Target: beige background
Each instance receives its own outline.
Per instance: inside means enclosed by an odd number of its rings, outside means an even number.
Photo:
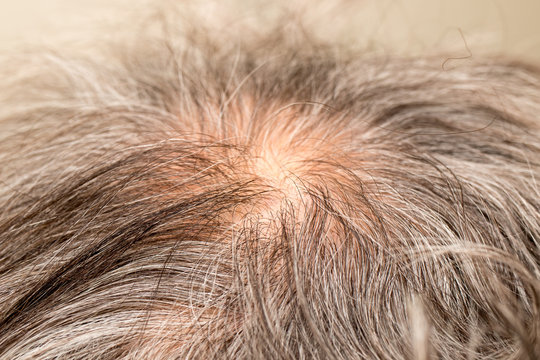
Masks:
[[[428,53],[442,49],[453,49],[456,56],[466,56],[468,52],[461,34],[463,34],[466,42],[473,54],[484,52],[503,53],[512,56],[540,61],[540,0],[361,0],[361,9],[354,14],[355,23],[358,28],[358,37],[378,50],[411,54]],[[87,33],[117,22],[127,13],[133,13],[134,9],[144,10],[148,4],[155,5],[157,1],[140,0],[0,0],[0,50],[17,48],[24,44],[46,44],[53,43],[59,38],[71,38],[78,33]]]

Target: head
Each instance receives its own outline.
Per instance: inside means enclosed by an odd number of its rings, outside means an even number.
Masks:
[[[382,58],[297,35],[292,41],[286,31],[239,40],[191,32],[166,36],[161,43],[150,42],[97,59],[75,60],[47,54],[38,60],[35,73],[29,60],[24,74],[7,83],[1,112],[0,175],[0,351],[1,359],[59,358],[140,359],[220,358],[451,359],[533,359],[540,354],[539,276],[540,272],[540,119],[540,72],[533,66],[487,57],[450,70],[440,67],[445,58]]]

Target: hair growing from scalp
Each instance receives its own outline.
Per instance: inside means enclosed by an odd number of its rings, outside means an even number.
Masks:
[[[0,359],[8,359],[532,359],[540,357],[540,200],[537,180],[540,176],[540,71],[531,66],[499,60],[475,60],[450,70],[441,69],[441,58],[414,59],[371,56],[322,42],[297,32],[294,39],[276,29],[269,34],[251,34],[247,40],[223,39],[192,30],[126,48],[115,58],[68,60],[49,54],[25,61],[2,85],[0,161]]]

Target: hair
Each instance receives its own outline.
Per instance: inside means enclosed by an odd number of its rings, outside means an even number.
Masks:
[[[228,39],[196,30],[172,34],[117,49],[115,55],[68,58],[48,53],[26,59],[4,79],[0,117],[0,359],[264,359],[535,359],[540,357],[540,196],[536,178],[540,180],[540,72],[535,66],[495,58],[475,59],[447,71],[439,57],[409,58],[372,55],[325,42],[300,31],[275,31]]]

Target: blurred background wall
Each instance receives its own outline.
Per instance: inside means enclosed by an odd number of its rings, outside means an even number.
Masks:
[[[473,54],[479,52],[502,53],[514,57],[540,61],[540,0],[361,0],[356,2],[360,4],[353,17],[358,34],[364,39],[364,43],[382,51],[405,54],[418,54],[429,53],[443,49],[453,49],[456,57],[467,56],[469,47]],[[143,10],[149,3],[154,5],[160,0],[0,0],[0,50],[12,49],[26,43],[48,45],[58,38],[76,36],[78,32],[83,33],[94,31],[102,25],[114,23],[125,14],[138,8]],[[312,4],[324,2],[312,0]]]

